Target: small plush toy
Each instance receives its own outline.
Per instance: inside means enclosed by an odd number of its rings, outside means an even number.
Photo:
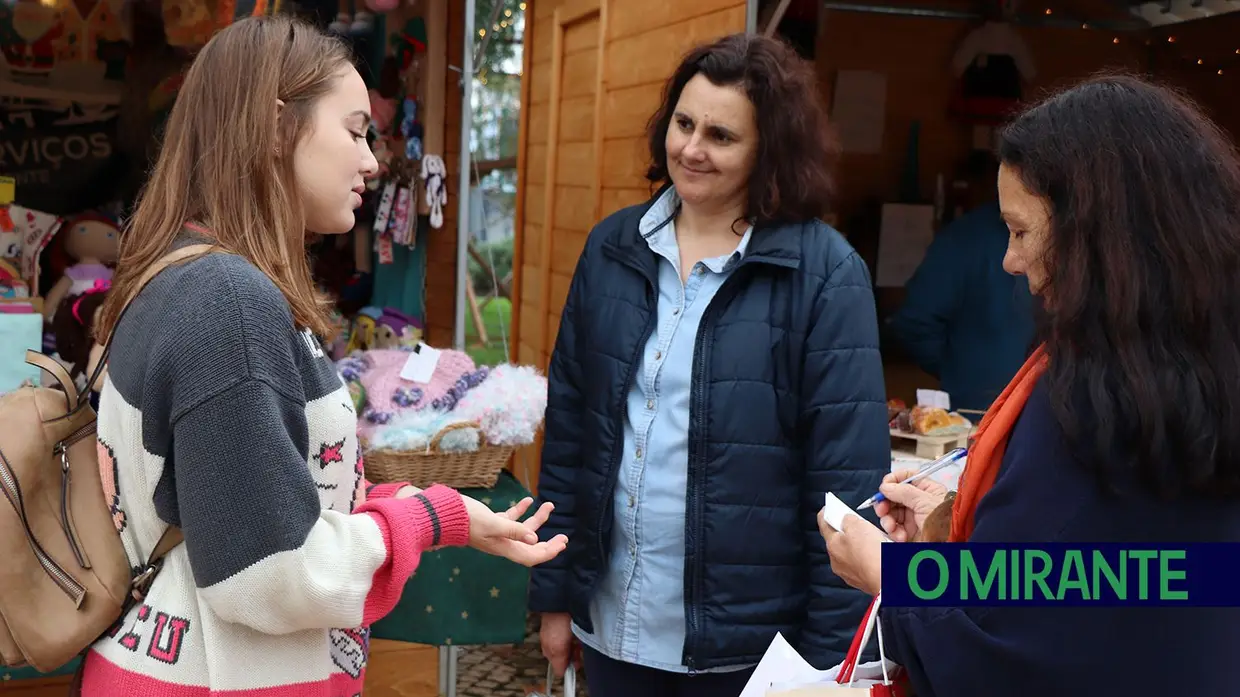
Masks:
[[[119,253],[119,236],[117,222],[99,213],[85,213],[73,219],[61,229],[59,235],[63,236],[64,251],[76,261],[64,271],[64,275],[49,291],[45,299],[44,316],[50,322],[65,298],[72,295],[80,295],[98,287],[100,283],[110,283],[113,275],[111,267],[117,260]]]
[[[376,321],[373,348],[386,349],[413,348],[422,339],[422,326],[416,319],[391,307],[383,309],[383,312]]]
[[[447,189],[445,183],[447,172],[443,159],[436,155],[426,155],[422,160],[422,167],[421,176],[425,183],[425,190],[426,202],[430,210],[430,225],[437,229],[443,226],[443,209],[447,202]]]

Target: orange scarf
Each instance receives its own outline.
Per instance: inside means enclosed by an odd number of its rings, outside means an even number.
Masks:
[[[984,416],[969,448],[966,466],[959,480],[957,493],[952,505],[950,542],[963,542],[969,540],[974,528],[974,516],[979,503],[995,482],[1012,430],[1039,378],[1046,371],[1047,357],[1044,347],[1039,345]]]

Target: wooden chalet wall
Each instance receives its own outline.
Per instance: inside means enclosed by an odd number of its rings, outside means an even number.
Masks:
[[[546,369],[575,265],[592,226],[609,212],[645,200],[651,191],[643,176],[648,162],[643,129],[661,99],[662,87],[683,54],[695,45],[746,28],[746,0],[527,0],[514,250],[513,361]],[[537,485],[536,445],[518,457],[517,468],[525,467],[529,483]]]
[[[435,36],[435,15],[446,14],[446,52],[438,53],[433,45],[428,46],[425,69],[428,83],[426,90],[427,133],[424,140],[427,154],[440,154],[446,164],[448,200],[443,212],[443,226],[430,232],[427,250],[425,305],[426,342],[441,348],[450,347],[454,338],[456,285],[457,224],[461,191],[459,191],[461,110],[460,69],[463,55],[464,3],[457,0],[428,0],[420,4],[427,23],[428,36]],[[439,135],[432,133],[435,108],[441,109],[443,126]]]

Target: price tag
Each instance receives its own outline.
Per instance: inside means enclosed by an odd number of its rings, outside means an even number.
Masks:
[[[439,360],[441,351],[419,342],[410,354],[400,373],[401,378],[408,381],[425,384],[429,383]]]

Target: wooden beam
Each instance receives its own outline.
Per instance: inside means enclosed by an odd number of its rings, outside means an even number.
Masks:
[[[510,157],[493,160],[481,161],[475,162],[473,166],[475,184],[484,176],[495,170],[502,170],[517,169],[518,163],[518,157]]]
[[[525,198],[528,194],[527,175],[528,160],[529,114],[531,107],[530,85],[535,17],[534,6],[540,0],[526,0],[522,48],[522,78],[520,88],[520,105],[518,123],[518,146],[516,167],[518,184],[514,216],[513,281],[511,295],[510,333],[511,339],[509,360],[515,364],[518,360],[520,333],[520,306],[523,293],[522,282],[522,267],[524,260],[525,215],[526,207]]]
[[[607,99],[606,66],[608,26],[608,0],[598,0],[599,15],[598,41],[594,95],[595,103],[593,134],[593,146],[596,165],[592,183],[593,192],[592,223],[601,219],[603,215],[602,206],[602,188],[605,175],[603,150],[604,146],[604,118]]]
[[[421,62],[420,97],[420,116],[424,128],[423,139],[423,152],[446,158],[446,121],[447,107],[446,92],[447,82],[454,74],[447,70],[448,16],[448,0],[424,0],[421,4],[427,35],[427,51]],[[424,192],[424,184],[417,185],[418,202],[418,212],[423,215],[429,214],[430,210]]]

